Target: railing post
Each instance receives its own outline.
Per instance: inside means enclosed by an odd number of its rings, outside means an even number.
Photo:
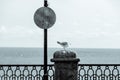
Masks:
[[[56,51],[54,54],[53,60],[52,58],[51,61],[54,62],[55,62],[54,68],[55,66],[55,71],[54,80],[77,80],[77,72],[79,59],[77,57],[76,59],[76,54],[73,52],[72,51],[60,50],[61,51]]]

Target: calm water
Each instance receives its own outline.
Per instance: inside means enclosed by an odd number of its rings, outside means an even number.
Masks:
[[[0,64],[42,64],[43,62],[43,49],[41,48],[0,48]],[[104,63],[111,64],[109,63],[114,64],[120,64],[120,49],[87,49],[83,48],[85,49],[81,48],[73,48],[69,50],[76,52],[77,53],[77,57],[80,58],[81,62],[80,60],[80,63],[85,64],[95,64],[93,63],[98,64],[96,63],[100,64]],[[48,51],[48,62],[51,63],[50,60],[53,56],[53,53],[58,50],[62,50],[61,49],[55,48],[49,48]]]

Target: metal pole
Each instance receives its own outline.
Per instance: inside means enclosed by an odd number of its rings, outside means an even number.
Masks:
[[[44,73],[43,80],[48,80],[47,69],[47,29],[44,29]]]
[[[44,73],[43,80],[48,80],[47,65],[47,29],[44,29]],[[47,7],[48,6],[47,1],[48,0],[44,0],[44,7]]]
[[[47,0],[44,0],[44,7],[48,7]]]

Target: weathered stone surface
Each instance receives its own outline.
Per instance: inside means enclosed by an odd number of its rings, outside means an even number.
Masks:
[[[75,53],[71,51],[66,51],[62,50],[60,51],[56,51],[54,54],[54,58],[50,60],[53,62],[55,62],[55,67],[54,65],[55,69],[55,79],[53,80],[77,80],[77,71],[78,65],[77,67],[79,60],[80,59],[76,58],[76,54]]]
[[[75,53],[71,51],[62,50],[60,51],[56,51],[54,54],[54,58],[76,58],[76,54]]]

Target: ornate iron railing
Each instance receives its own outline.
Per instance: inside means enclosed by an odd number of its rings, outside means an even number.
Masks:
[[[120,80],[120,64],[79,64],[78,67],[78,80]],[[0,65],[0,80],[42,80],[43,78],[44,66],[42,65]],[[48,65],[48,80],[53,80],[54,76],[54,65]]]
[[[44,66],[42,65],[0,65],[0,80],[43,80],[44,68]],[[54,72],[54,70],[53,65],[48,65],[48,80],[53,80]]]
[[[78,80],[120,80],[120,64],[79,64],[78,67]]]

